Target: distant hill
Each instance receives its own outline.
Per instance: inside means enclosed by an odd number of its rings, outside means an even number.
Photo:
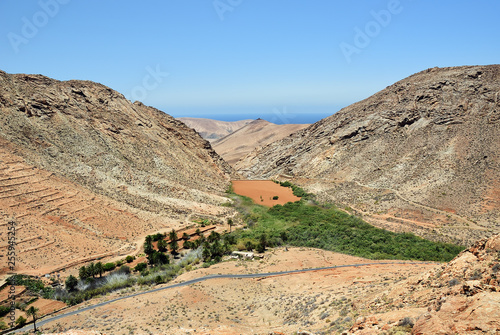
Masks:
[[[455,237],[462,243],[468,243],[500,230],[500,65],[433,68],[415,74],[392,85],[364,100],[353,104],[326,118],[302,130],[253,152],[235,165],[238,171],[246,177],[259,179],[290,178],[309,186],[326,199],[345,204],[363,214],[364,218],[384,228],[409,230],[438,239],[444,236]]]
[[[216,152],[220,155],[230,164],[234,164],[240,159],[248,154],[256,148],[264,146],[270,143],[281,139],[291,134],[308,126],[307,124],[289,124],[277,125],[261,119],[254,120],[231,134],[213,142],[212,146]]]
[[[205,139],[212,142],[225,136],[239,129],[254,120],[250,119],[231,122],[202,118],[181,117],[177,119],[183,122],[189,127],[194,129]]]

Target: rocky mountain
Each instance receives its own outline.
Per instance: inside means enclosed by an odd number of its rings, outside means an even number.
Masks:
[[[177,119],[185,123],[189,127],[194,129],[205,139],[211,142],[215,141],[221,138],[230,134],[251,122],[255,120],[249,119],[229,122],[203,118],[181,117]]]
[[[225,215],[219,205],[227,200],[223,196],[234,170],[196,132],[181,122],[158,110],[138,102],[132,103],[119,93],[98,83],[86,81],[57,81],[41,75],[9,74],[0,71],[0,214],[3,226],[10,219],[17,220],[19,252],[26,253],[20,268],[26,270],[44,267],[52,270],[66,261],[87,258],[102,254],[111,255],[118,250],[135,247],[134,241],[142,235],[189,222],[189,217],[196,214]],[[43,263],[37,257],[35,250],[47,252]],[[79,245],[73,244],[76,237]]]
[[[317,192],[322,193],[323,198],[346,204],[376,225],[395,230],[411,230],[423,235],[439,239],[455,238],[464,245],[500,229],[500,87],[500,65],[432,68],[413,75],[394,84],[366,99],[351,105],[309,127],[255,151],[234,166],[248,178],[291,178]]]
[[[261,119],[257,119],[249,123],[243,127],[224,137],[212,142],[212,146],[217,153],[223,157],[225,161],[232,165],[258,147],[264,146],[270,143],[281,139],[291,134],[308,126],[307,124],[286,124],[278,125]]]

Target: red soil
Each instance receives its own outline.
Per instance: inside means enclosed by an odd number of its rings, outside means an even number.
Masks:
[[[250,197],[255,203],[266,206],[271,207],[278,204],[283,205],[288,202],[300,201],[300,197],[295,196],[290,188],[281,186],[271,181],[265,180],[238,180],[232,182],[233,189],[235,193],[244,196]],[[279,196],[277,200],[271,199],[275,196]]]

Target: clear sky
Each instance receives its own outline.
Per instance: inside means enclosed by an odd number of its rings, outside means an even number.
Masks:
[[[442,1],[408,0],[355,1],[339,0],[183,0],[142,1],[64,0],[0,0],[0,69],[9,73],[38,73],[60,80],[79,79],[100,82],[122,93],[131,100],[140,100],[175,116],[190,116],[232,120],[261,117],[277,123],[307,123],[314,122],[372,94],[401,79],[427,68],[436,67],[500,63],[500,0],[486,1],[446,0]]]

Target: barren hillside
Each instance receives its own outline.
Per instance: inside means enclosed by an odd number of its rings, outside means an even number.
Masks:
[[[465,244],[500,229],[500,95],[500,65],[431,68],[413,75],[392,85],[364,100],[349,106],[301,131],[253,152],[234,166],[248,178],[291,178],[328,199],[351,206],[376,225],[395,230],[412,230],[422,235],[440,239],[455,238]]]
[[[250,119],[243,120],[230,122],[228,121],[222,121],[210,119],[202,118],[181,117],[176,119],[181,121],[191,128],[195,129],[203,138],[211,142],[215,141],[230,134],[239,129],[243,127],[254,120]]]
[[[8,74],[0,72],[0,204],[1,226],[13,217],[18,223],[19,271],[39,274],[45,271],[54,271],[64,264],[84,259],[134,250],[136,241],[143,235],[187,223],[192,214],[223,216],[227,209],[217,206],[227,200],[223,196],[233,170],[195,131],[159,110],[136,103],[132,104],[119,93],[99,84],[86,81],[58,81],[40,75]]]
[[[266,145],[270,143],[281,139],[299,130],[306,128],[308,124],[289,124],[277,125],[261,119],[257,119],[232,133],[224,137],[213,142],[212,145],[215,151],[225,159],[228,163],[232,165],[255,149]]]

